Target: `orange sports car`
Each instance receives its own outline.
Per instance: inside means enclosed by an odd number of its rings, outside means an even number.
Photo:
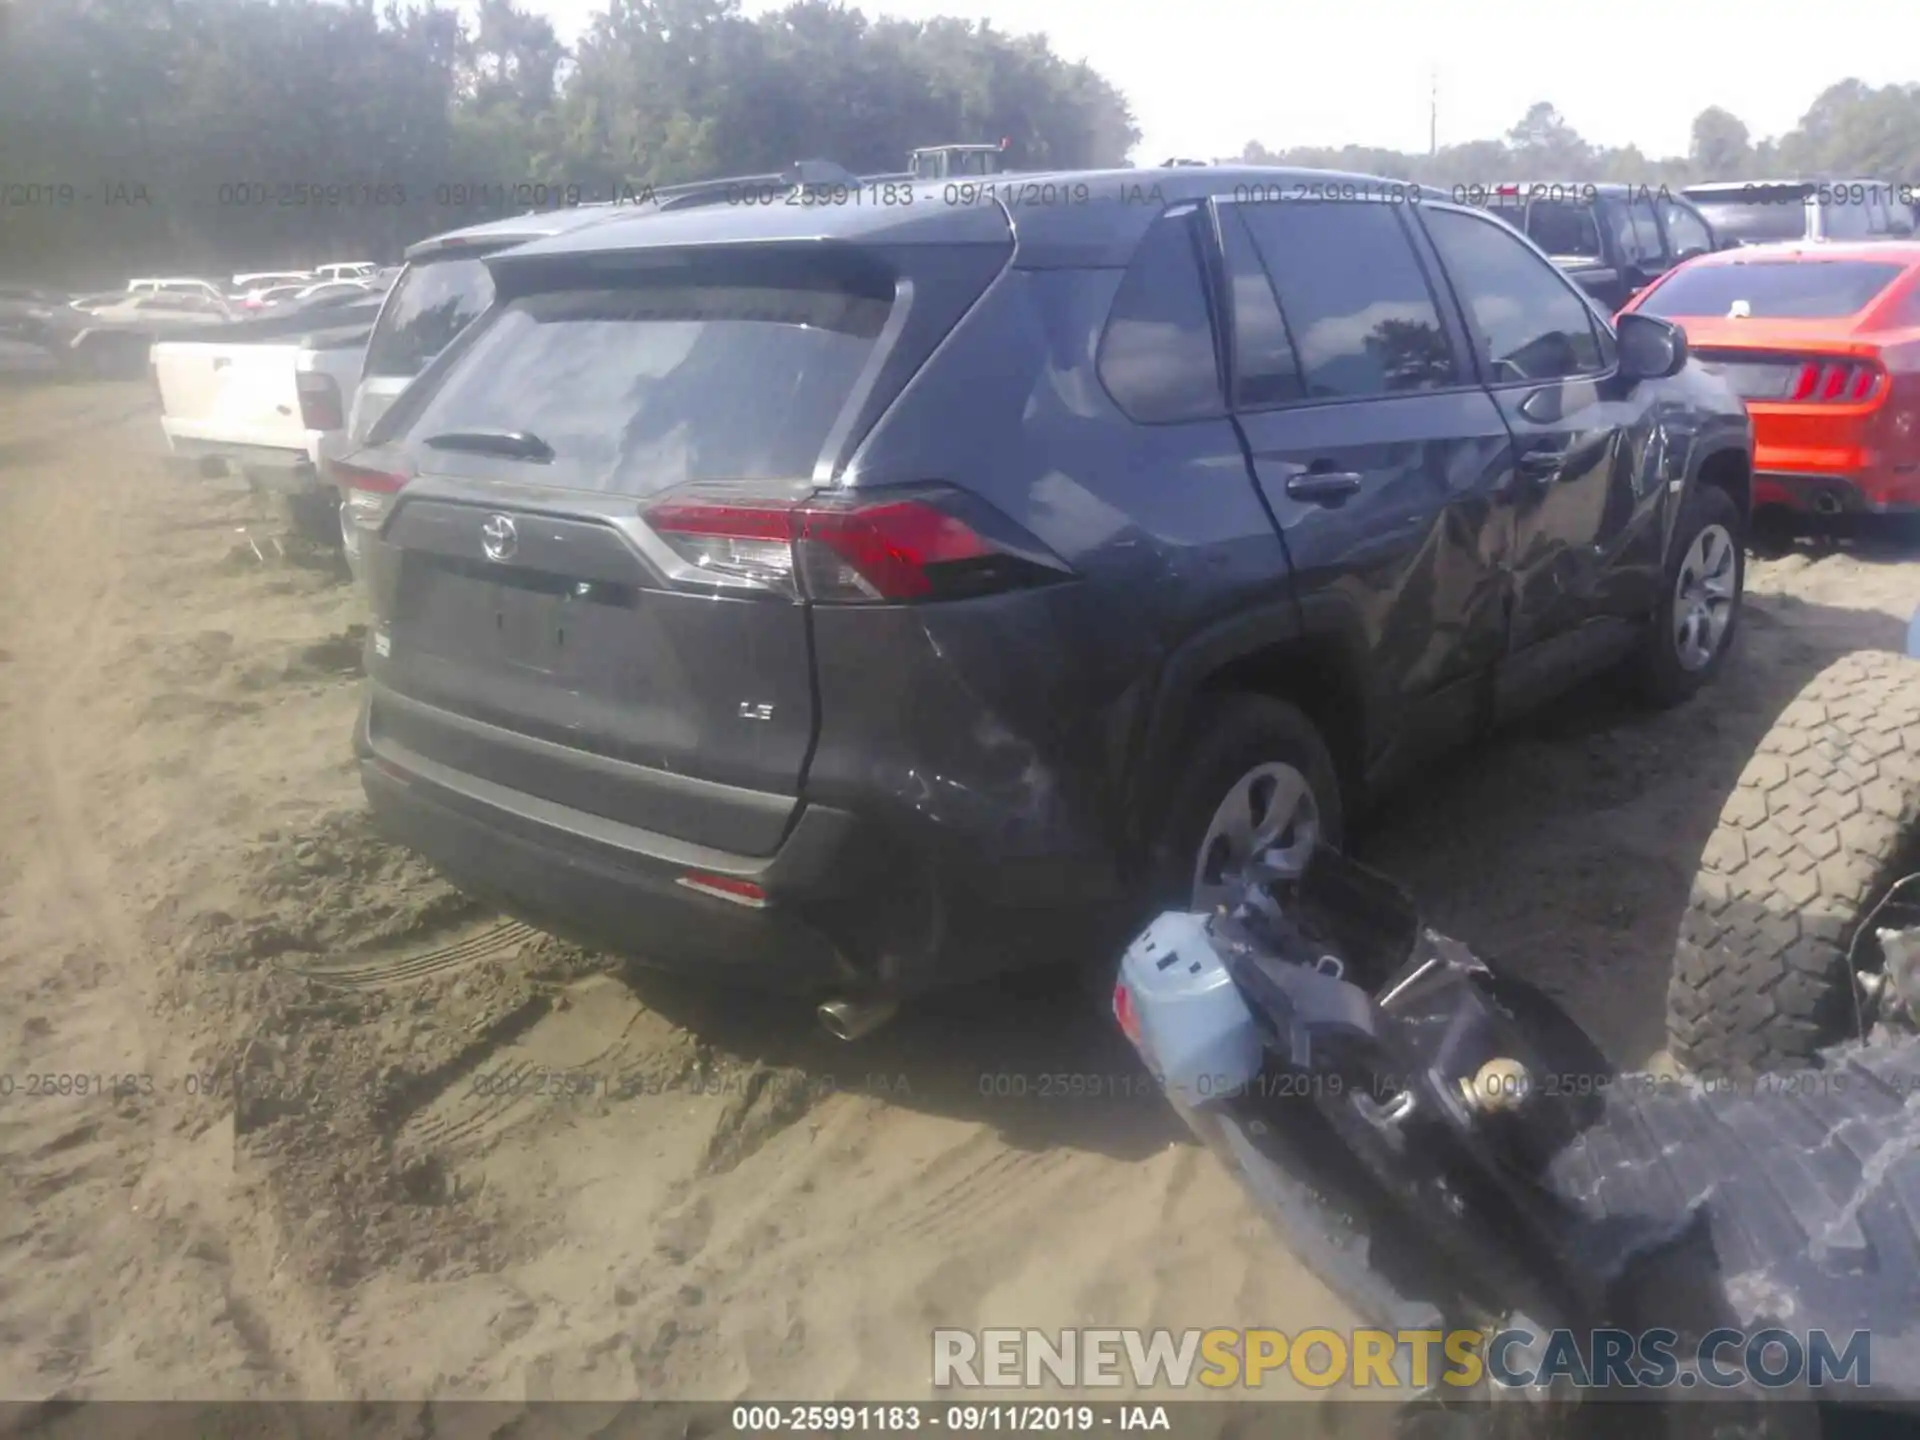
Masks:
[[[1633,297],[1623,308],[1669,319],[1687,331],[1691,352],[1705,367],[1722,375],[1745,400],[1754,425],[1754,506],[1785,507],[1822,514],[1920,512],[1920,242],[1843,243],[1814,241],[1743,247],[1705,255],[1678,267]]]

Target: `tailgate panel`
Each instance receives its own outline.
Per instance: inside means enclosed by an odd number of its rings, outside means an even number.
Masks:
[[[154,347],[153,361],[163,404],[163,425],[170,439],[186,439],[304,450],[309,436],[301,418],[295,375],[300,346],[171,342]]]
[[[739,853],[766,853],[793,806],[707,817],[727,830],[716,834],[680,792],[687,776],[780,797],[796,797],[813,736],[813,680],[805,610],[787,601],[721,598],[664,592],[627,538],[604,521],[417,498],[400,505],[384,534],[389,653],[376,659],[375,678],[401,695],[501,732],[497,737],[449,726],[413,732],[404,743],[431,758],[561,804]],[[505,561],[487,559],[485,527],[504,517],[514,524],[514,551]]]

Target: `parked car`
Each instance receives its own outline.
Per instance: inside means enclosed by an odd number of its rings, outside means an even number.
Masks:
[[[272,286],[310,284],[314,282],[315,276],[309,271],[280,271],[276,272],[252,272],[237,274],[231,278],[234,293],[244,293]]]
[[[259,286],[242,293],[236,302],[239,309],[249,312],[258,312],[280,302],[292,298],[312,282],[284,282]]]
[[[358,303],[379,294],[364,282],[355,280],[323,281],[293,288],[288,292],[272,298],[261,308],[268,309],[286,305],[311,305],[323,303]]]
[[[153,291],[122,296],[117,303],[96,305],[66,317],[59,330],[72,361],[93,372],[125,378],[146,372],[150,348],[156,343],[212,326],[228,324],[236,314],[223,298],[190,291]]]
[[[357,753],[375,816],[461,885],[538,925],[662,966],[828,995],[828,1027],[852,1035],[897,995],[1109,939],[1171,898],[1203,911],[1253,855],[1340,843],[1367,800],[1441,749],[1586,676],[1620,665],[1660,704],[1694,694],[1723,667],[1740,602],[1752,440],[1740,398],[1690,362],[1679,327],[1641,314],[1610,322],[1532,243],[1480,209],[1441,202],[1246,203],[1244,195],[1391,183],[1321,172],[1187,168],[1018,177],[1085,203],[943,205],[940,182],[898,207],[721,206],[560,233],[484,261],[501,298],[431,362],[346,461],[370,501],[354,511],[373,608]]]
[[[1681,193],[1695,203],[1719,232],[1743,245],[1802,240],[1835,240],[1860,241],[1909,238],[1915,234],[1915,217],[1910,207],[1902,202],[1894,185],[1868,180],[1766,180],[1709,183],[1685,187]]]
[[[198,277],[170,277],[166,278],[143,278],[130,280],[125,288],[128,295],[155,293],[201,295],[226,304],[228,300],[227,292],[212,282]]]
[[[371,277],[378,269],[372,262],[334,262],[314,267],[313,278],[317,281],[335,281]]]
[[[1708,220],[1694,205],[1657,187],[1581,183],[1505,184],[1486,191],[1484,204],[1530,238],[1610,312],[1618,310],[1629,297],[1675,265],[1718,248],[1720,242]],[[1475,187],[1471,198],[1483,198]]]
[[[1909,512],[1920,509],[1920,241],[1848,243],[1828,241],[1745,247],[1709,257],[1677,270],[1629,304],[1629,312],[1659,316],[1686,328],[1698,362],[1723,376],[1744,398],[1754,423],[1755,505],[1824,515]]]

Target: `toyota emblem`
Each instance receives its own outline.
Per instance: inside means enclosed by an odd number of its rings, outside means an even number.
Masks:
[[[483,550],[488,559],[498,562],[511,560],[517,551],[517,531],[513,520],[506,515],[495,514],[488,517],[481,527]]]

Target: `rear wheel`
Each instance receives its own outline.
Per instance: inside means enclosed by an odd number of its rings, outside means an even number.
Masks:
[[[1920,664],[1894,653],[1858,652],[1835,661],[1806,685],[1756,747],[1705,848],[1678,938],[1667,1006],[1668,1049],[1681,1065],[1704,1072],[1739,1075],[1810,1064],[1820,1049],[1845,1037],[1858,1026],[1857,984],[1849,958],[1856,933],[1888,890],[1915,862],[1915,825],[1920,822]],[[1862,937],[1861,950],[1873,958],[1873,938]]]
[[[1183,762],[1171,789],[1155,857],[1156,889],[1162,902],[1206,912],[1228,902],[1234,881],[1255,858],[1283,871],[1302,869],[1317,844],[1338,848],[1344,843],[1344,811],[1334,761],[1324,740],[1308,716],[1287,701],[1239,693],[1211,700],[1189,730]]]

